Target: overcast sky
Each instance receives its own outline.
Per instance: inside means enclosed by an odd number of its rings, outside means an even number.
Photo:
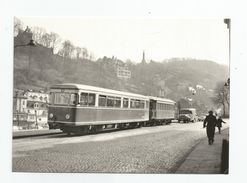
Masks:
[[[96,59],[105,56],[110,57],[114,56],[124,61],[129,59],[135,62],[141,62],[143,49],[145,52],[147,61],[148,60],[160,61],[175,57],[187,57],[199,59],[205,59],[214,61],[220,64],[229,65],[228,38],[229,40],[228,30],[222,19],[183,19],[133,18],[99,18],[95,17],[81,18],[77,17],[69,18],[61,17],[53,18],[49,17],[44,18],[32,17],[18,17],[23,21],[24,25],[32,27],[37,26],[44,28],[49,32],[52,31],[58,33],[63,40],[68,39],[76,46],[85,47],[94,54]]]

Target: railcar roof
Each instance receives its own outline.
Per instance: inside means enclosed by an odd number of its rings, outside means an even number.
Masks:
[[[70,83],[65,83],[63,84],[56,84],[51,86],[50,89],[61,89],[59,88],[68,89],[75,89],[82,90],[93,91],[108,93],[112,94],[125,95],[134,97],[138,97],[142,98],[149,99],[149,97],[143,95],[137,94],[126,92],[120,91],[109,89],[98,87],[87,85],[78,84]]]
[[[151,96],[149,96],[149,98],[155,100],[168,103],[175,104],[176,102],[172,100],[164,98],[155,97]]]

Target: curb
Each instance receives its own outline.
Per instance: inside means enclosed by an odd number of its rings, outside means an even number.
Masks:
[[[12,139],[26,138],[31,137],[39,136],[52,135],[64,133],[60,130],[31,130],[29,131],[19,131],[13,132]]]

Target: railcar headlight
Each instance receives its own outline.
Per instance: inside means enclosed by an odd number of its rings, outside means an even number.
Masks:
[[[53,118],[54,114],[53,116],[53,113],[50,113],[49,116],[49,118]]]
[[[70,119],[70,115],[68,114],[66,114],[65,118],[68,119]]]

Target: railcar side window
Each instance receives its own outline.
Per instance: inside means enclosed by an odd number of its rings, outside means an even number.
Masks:
[[[135,108],[140,108],[140,100],[136,100],[135,103]]]
[[[131,99],[130,102],[130,106],[131,108],[135,108],[135,103],[134,99]]]
[[[130,107],[133,108],[144,108],[144,103],[146,103],[142,100],[132,99],[130,101]]]
[[[99,96],[99,106],[101,107],[105,107],[106,105],[106,96],[100,95]]]
[[[80,105],[83,106],[95,106],[95,96],[96,96],[95,94],[87,93],[81,93],[80,98]]]
[[[109,97],[108,95],[107,100],[107,107],[114,107],[114,98],[113,97]]]
[[[88,97],[88,105],[91,106],[95,106],[95,94],[89,94]]]
[[[80,98],[80,105],[85,106],[87,106],[88,100],[88,93],[81,93]]]
[[[142,100],[141,102],[140,100],[140,108],[144,109],[144,103],[146,103]]]
[[[120,108],[121,106],[121,98],[120,97],[116,97],[115,101],[114,102],[114,107]]]
[[[123,101],[123,108],[128,108],[129,100],[128,98],[124,98]]]

